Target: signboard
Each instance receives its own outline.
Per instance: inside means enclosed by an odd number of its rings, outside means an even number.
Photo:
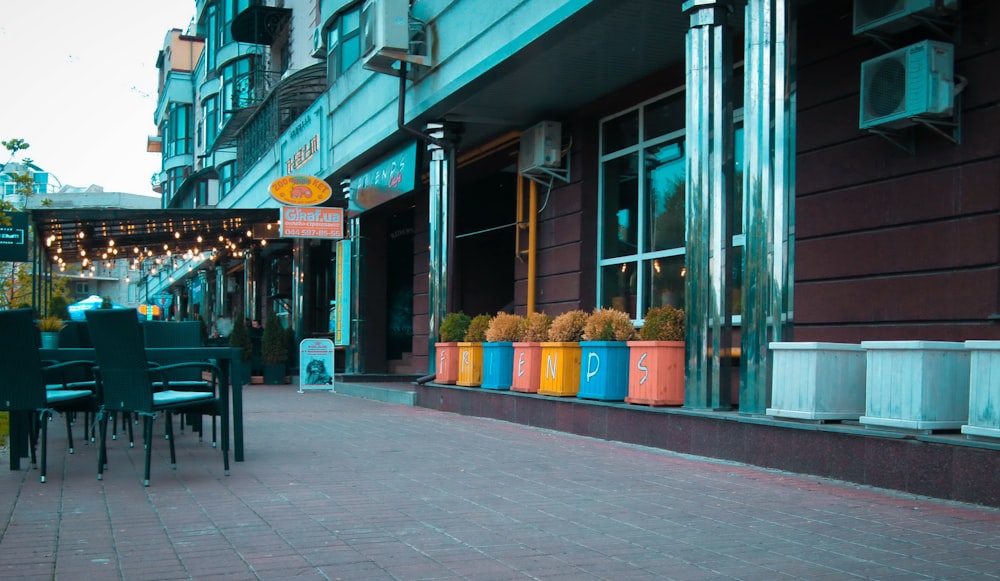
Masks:
[[[358,175],[351,178],[348,213],[355,214],[363,212],[410,192],[415,188],[417,173],[417,143],[412,142],[364,170]]]
[[[294,206],[284,206],[281,208],[280,233],[281,237],[304,238],[339,239],[343,238],[343,209],[326,207],[302,208]]]
[[[169,293],[158,293],[153,295],[152,299],[155,304],[164,310],[169,309],[172,303],[173,295]]]
[[[332,190],[326,182],[313,176],[293,176],[280,177],[271,184],[269,190],[272,198],[284,204],[296,206],[312,206],[320,204],[328,200],[332,195]]]
[[[345,346],[350,344],[351,270],[351,240],[342,240],[337,243],[336,252],[335,314],[334,329],[334,341],[337,346]]]
[[[315,389],[333,390],[334,361],[334,344],[330,339],[324,338],[303,339],[299,344],[300,387],[299,391]]]
[[[9,212],[5,214],[10,220],[10,225],[0,226],[0,261],[15,262],[23,262],[28,260],[28,236],[27,236],[29,220],[27,212]]]

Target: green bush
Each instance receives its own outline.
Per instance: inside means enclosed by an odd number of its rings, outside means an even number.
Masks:
[[[250,338],[248,329],[245,321],[241,316],[234,319],[233,329],[229,336],[229,343],[230,347],[243,349],[242,358],[243,362],[249,362],[252,354],[252,344]]]
[[[261,341],[262,357],[263,363],[271,365],[285,364],[288,357],[288,348],[286,335],[279,318],[274,312],[270,312],[267,316]]]
[[[491,317],[485,314],[480,314],[473,318],[470,322],[463,341],[470,342],[482,342],[486,341],[486,332],[490,325]]]
[[[441,324],[439,331],[439,338],[441,342],[454,342],[463,341],[471,321],[470,317],[462,312],[447,313]]]
[[[629,315],[623,311],[609,308],[600,308],[594,310],[588,318],[584,330],[583,341],[628,341],[634,338],[636,334],[635,328]]]
[[[644,323],[639,332],[640,339],[648,341],[684,341],[686,320],[684,310],[668,305],[653,307],[646,312]]]

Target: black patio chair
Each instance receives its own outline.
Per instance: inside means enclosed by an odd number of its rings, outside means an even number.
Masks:
[[[197,321],[145,321],[141,326],[145,347],[153,348],[201,347],[201,324]],[[203,378],[201,369],[194,367],[193,368],[181,369],[165,374],[171,389],[181,391],[214,391],[215,387]],[[202,416],[194,413],[186,413],[178,424],[183,435],[185,423],[190,426],[203,438]],[[216,419],[213,415],[211,440],[213,447],[217,445],[216,435],[217,431]],[[156,389],[163,389],[158,384]]]
[[[97,309],[86,312],[91,339],[95,347],[97,364],[96,374],[102,394],[101,408],[105,412],[125,411],[137,414],[143,418],[143,437],[145,449],[144,486],[149,486],[153,421],[160,412],[166,415],[166,435],[169,443],[171,468],[176,468],[175,443],[172,432],[172,415],[176,413],[193,413],[220,417],[222,422],[222,434],[228,434],[228,417],[224,403],[219,397],[217,389],[209,391],[182,391],[172,389],[168,377],[170,373],[186,368],[195,367],[210,373],[213,378],[210,385],[217,387],[221,372],[216,364],[205,361],[193,361],[162,365],[152,364],[148,362],[136,309]],[[98,479],[102,479],[106,458],[106,417],[100,424],[101,435],[98,457]],[[222,451],[225,475],[229,475],[228,438],[223,438]]]
[[[44,365],[40,356],[38,341],[31,339],[37,336],[32,309],[0,310],[0,368],[4,369],[3,378],[0,382],[0,410],[16,413],[31,413],[31,421],[27,422],[31,464],[40,468],[40,482],[46,482],[48,422],[55,412],[65,415],[69,453],[73,455],[72,415],[77,412],[88,413],[97,412],[98,406],[94,381],[90,379],[93,361],[70,361]],[[41,440],[41,455],[39,463],[36,452],[39,435]],[[22,453],[12,448],[10,454]],[[70,373],[75,369],[80,373]]]

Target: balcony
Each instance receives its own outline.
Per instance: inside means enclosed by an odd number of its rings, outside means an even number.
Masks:
[[[300,70],[281,73],[259,70],[245,74],[236,80],[232,103],[224,104],[232,109],[227,110],[228,119],[216,138],[213,149],[237,146],[237,174],[241,175],[260,158],[311,104],[326,91],[326,64],[321,62]]]
[[[231,29],[234,40],[251,44],[266,45],[271,46],[279,36],[280,31],[285,27],[291,16],[291,9],[262,5],[253,5],[239,13],[233,20]]]

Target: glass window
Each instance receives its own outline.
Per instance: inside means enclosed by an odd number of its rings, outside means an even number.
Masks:
[[[235,167],[235,160],[218,165],[217,169],[219,176],[219,195],[220,199],[230,192],[235,184],[236,180]]]
[[[228,119],[233,110],[247,107],[256,102],[254,76],[255,55],[250,55],[228,63],[224,66],[222,72],[223,81],[220,106],[223,112],[223,122]]]
[[[632,153],[607,162],[603,166],[603,194],[600,214],[602,218],[603,231],[602,258],[610,258],[633,255],[638,251],[638,202],[639,198],[638,171],[638,153]]]
[[[361,49],[360,26],[360,6],[356,6],[351,9],[340,14],[336,21],[327,33],[328,59],[328,77],[331,82],[341,76],[351,66],[359,60]]]
[[[170,105],[166,125],[166,157],[193,153],[193,130],[190,104],[174,103]]]
[[[205,136],[205,145],[210,148],[213,144],[218,134],[220,121],[218,117],[217,102],[217,95],[213,95],[202,101],[202,112]]]
[[[685,303],[684,290],[686,243],[685,194],[686,181],[685,136],[685,94],[675,91],[603,120],[600,126],[600,222],[598,248],[598,302],[603,307],[621,308],[637,319],[651,307],[667,304],[683,308]],[[734,290],[733,303],[734,313],[739,313],[740,289],[742,274],[742,128],[738,127],[734,136],[736,163],[734,197],[730,206],[733,223],[732,260]]]

